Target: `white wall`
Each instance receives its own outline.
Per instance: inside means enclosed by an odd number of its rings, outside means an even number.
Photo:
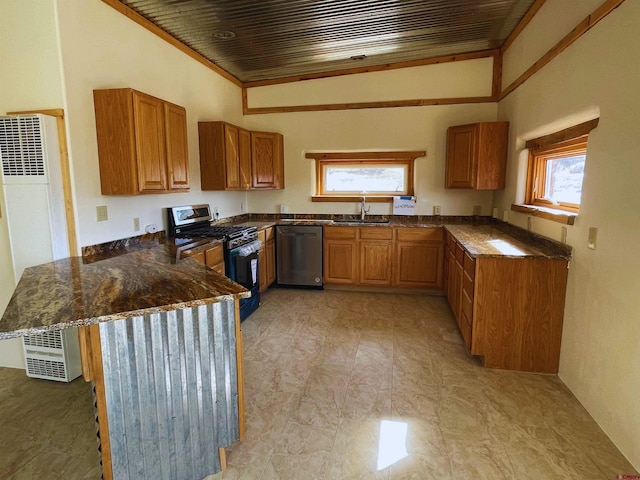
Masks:
[[[415,181],[417,201],[416,215],[432,215],[434,205],[441,205],[442,215],[472,215],[474,205],[481,205],[483,215],[490,215],[493,198],[492,191],[448,190],[444,188],[446,144],[446,131],[449,126],[496,119],[497,107],[495,103],[418,107],[285,113],[246,116],[245,124],[248,128],[277,131],[284,135],[285,153],[285,189],[280,191],[248,193],[250,210],[254,212],[277,213],[281,204],[286,204],[290,213],[358,213],[360,204],[339,202],[310,202],[315,188],[315,161],[305,158],[305,153],[311,151],[359,151],[426,150],[427,155],[416,160],[415,169]],[[249,88],[248,93],[250,107],[318,103],[335,103],[397,99],[401,92],[404,98],[428,98],[482,96],[491,95],[492,59],[488,58],[384,72],[377,72],[263,87]],[[371,214],[391,214],[391,203],[372,203]]]
[[[559,375],[612,440],[636,468],[640,468],[640,306],[640,256],[637,249],[640,244],[640,200],[637,181],[640,176],[637,139],[640,128],[640,108],[638,104],[638,89],[640,79],[640,36],[636,33],[640,22],[640,1],[627,1],[499,104],[499,117],[510,121],[511,135],[507,188],[496,196],[496,206],[505,210],[518,200],[523,187],[526,152],[521,151],[523,141],[590,118],[599,111],[601,121],[589,138],[581,210],[575,225],[569,228],[569,242],[574,248],[569,274]],[[542,42],[547,35],[553,35],[549,24],[536,26],[532,23],[521,38],[522,42]],[[535,218],[533,230],[559,240],[562,225]],[[553,0],[546,3],[539,14],[545,18],[559,15],[568,2]],[[597,250],[588,250],[587,241],[589,227],[599,228]],[[510,222],[523,225],[527,216],[510,211]]]
[[[102,2],[95,0],[57,0],[67,114],[73,170],[80,246],[89,245],[140,234],[133,230],[133,218],[138,216],[142,227],[151,223],[161,226],[165,222],[162,207],[203,202],[217,206],[222,217],[241,214],[241,204],[246,203],[246,194],[242,192],[201,192],[200,185],[197,121],[221,120],[242,123],[241,104],[241,89],[186,55]],[[190,166],[191,188],[190,193],[160,194],[133,196],[104,196],[100,194],[97,146],[92,91],[96,89],[130,87],[186,107]],[[96,222],[96,208],[100,205],[107,205],[110,219],[105,222]]]
[[[317,79],[259,87],[248,88],[248,105],[253,108],[260,107],[365,102],[461,97],[490,96],[492,92],[492,78],[493,58],[485,58],[391,70]]]

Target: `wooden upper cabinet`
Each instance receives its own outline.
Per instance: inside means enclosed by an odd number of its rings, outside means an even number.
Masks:
[[[251,132],[251,139],[252,153],[251,157],[252,173],[252,187],[258,189],[279,189],[284,188],[284,181],[283,136],[277,133],[261,132]]]
[[[171,190],[189,190],[189,165],[187,139],[186,116],[186,108],[169,103],[164,103],[164,109],[165,127],[166,135],[167,169],[168,188]]]
[[[175,190],[188,190],[188,157],[186,135],[186,114],[183,108],[135,90],[126,88],[124,89],[94,90],[94,99],[102,195],[123,194],[160,193]]]
[[[506,164],[508,131],[508,122],[485,122],[473,124],[449,127],[447,134],[446,184],[446,188],[489,189],[503,189],[505,185]]]
[[[282,135],[276,133],[258,132],[252,132],[222,121],[215,122],[199,122],[200,161],[201,167],[201,185],[203,190],[238,190],[283,188],[283,159],[282,148],[283,144]]]
[[[202,190],[242,190],[239,156],[239,128],[225,122],[202,122],[198,123]]]
[[[251,133],[247,130],[240,128],[238,131],[238,151],[239,165],[240,185],[242,189],[250,189],[252,185],[251,170],[251,158],[252,152],[251,137]]]

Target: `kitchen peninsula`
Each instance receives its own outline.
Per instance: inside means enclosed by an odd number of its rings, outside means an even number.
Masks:
[[[0,322],[0,339],[36,334],[57,329],[79,326],[84,379],[93,383],[104,479],[199,478],[220,471],[224,463],[219,450],[238,440],[243,430],[242,347],[238,313],[238,300],[250,295],[245,289],[193,260],[181,260],[181,251],[168,241],[159,238],[113,252],[104,258],[69,258],[26,269]]]

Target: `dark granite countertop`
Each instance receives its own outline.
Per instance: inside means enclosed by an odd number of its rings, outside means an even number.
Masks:
[[[308,214],[297,214],[284,216],[269,214],[252,214],[235,223],[263,228],[276,225],[315,225],[352,227],[356,226],[373,227],[400,227],[413,228],[444,227],[451,232],[472,256],[494,256],[518,258],[523,257],[543,257],[569,259],[571,255],[571,246],[540,236],[504,222],[484,216],[384,216],[376,215],[368,216],[363,223],[357,215]]]
[[[130,245],[107,254],[69,258],[27,268],[21,278],[0,322],[0,339],[38,333],[48,330],[79,326],[212,303],[227,299],[249,297],[250,293],[246,289],[194,260],[180,260],[185,249],[205,248],[211,241],[196,241],[179,245],[171,239],[157,238],[135,245]]]
[[[534,257],[570,259],[571,247],[537,236],[530,235],[527,239],[523,233],[503,225],[446,225],[445,229],[450,232],[453,236],[468,252],[473,257],[509,257],[513,258]]]

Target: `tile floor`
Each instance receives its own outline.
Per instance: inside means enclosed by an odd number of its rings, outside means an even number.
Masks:
[[[246,440],[228,449],[228,469],[209,480],[333,479],[615,479],[617,475],[637,474],[557,377],[482,369],[466,352],[445,298],[435,297],[287,289],[272,289],[264,295],[262,307],[243,323],[247,428]],[[68,385],[27,379],[21,370],[0,369],[0,479],[100,479],[90,386],[79,379]],[[378,454],[382,428],[382,439],[391,439],[391,445],[381,449],[390,459]],[[387,434],[392,428],[406,429],[406,437]]]

